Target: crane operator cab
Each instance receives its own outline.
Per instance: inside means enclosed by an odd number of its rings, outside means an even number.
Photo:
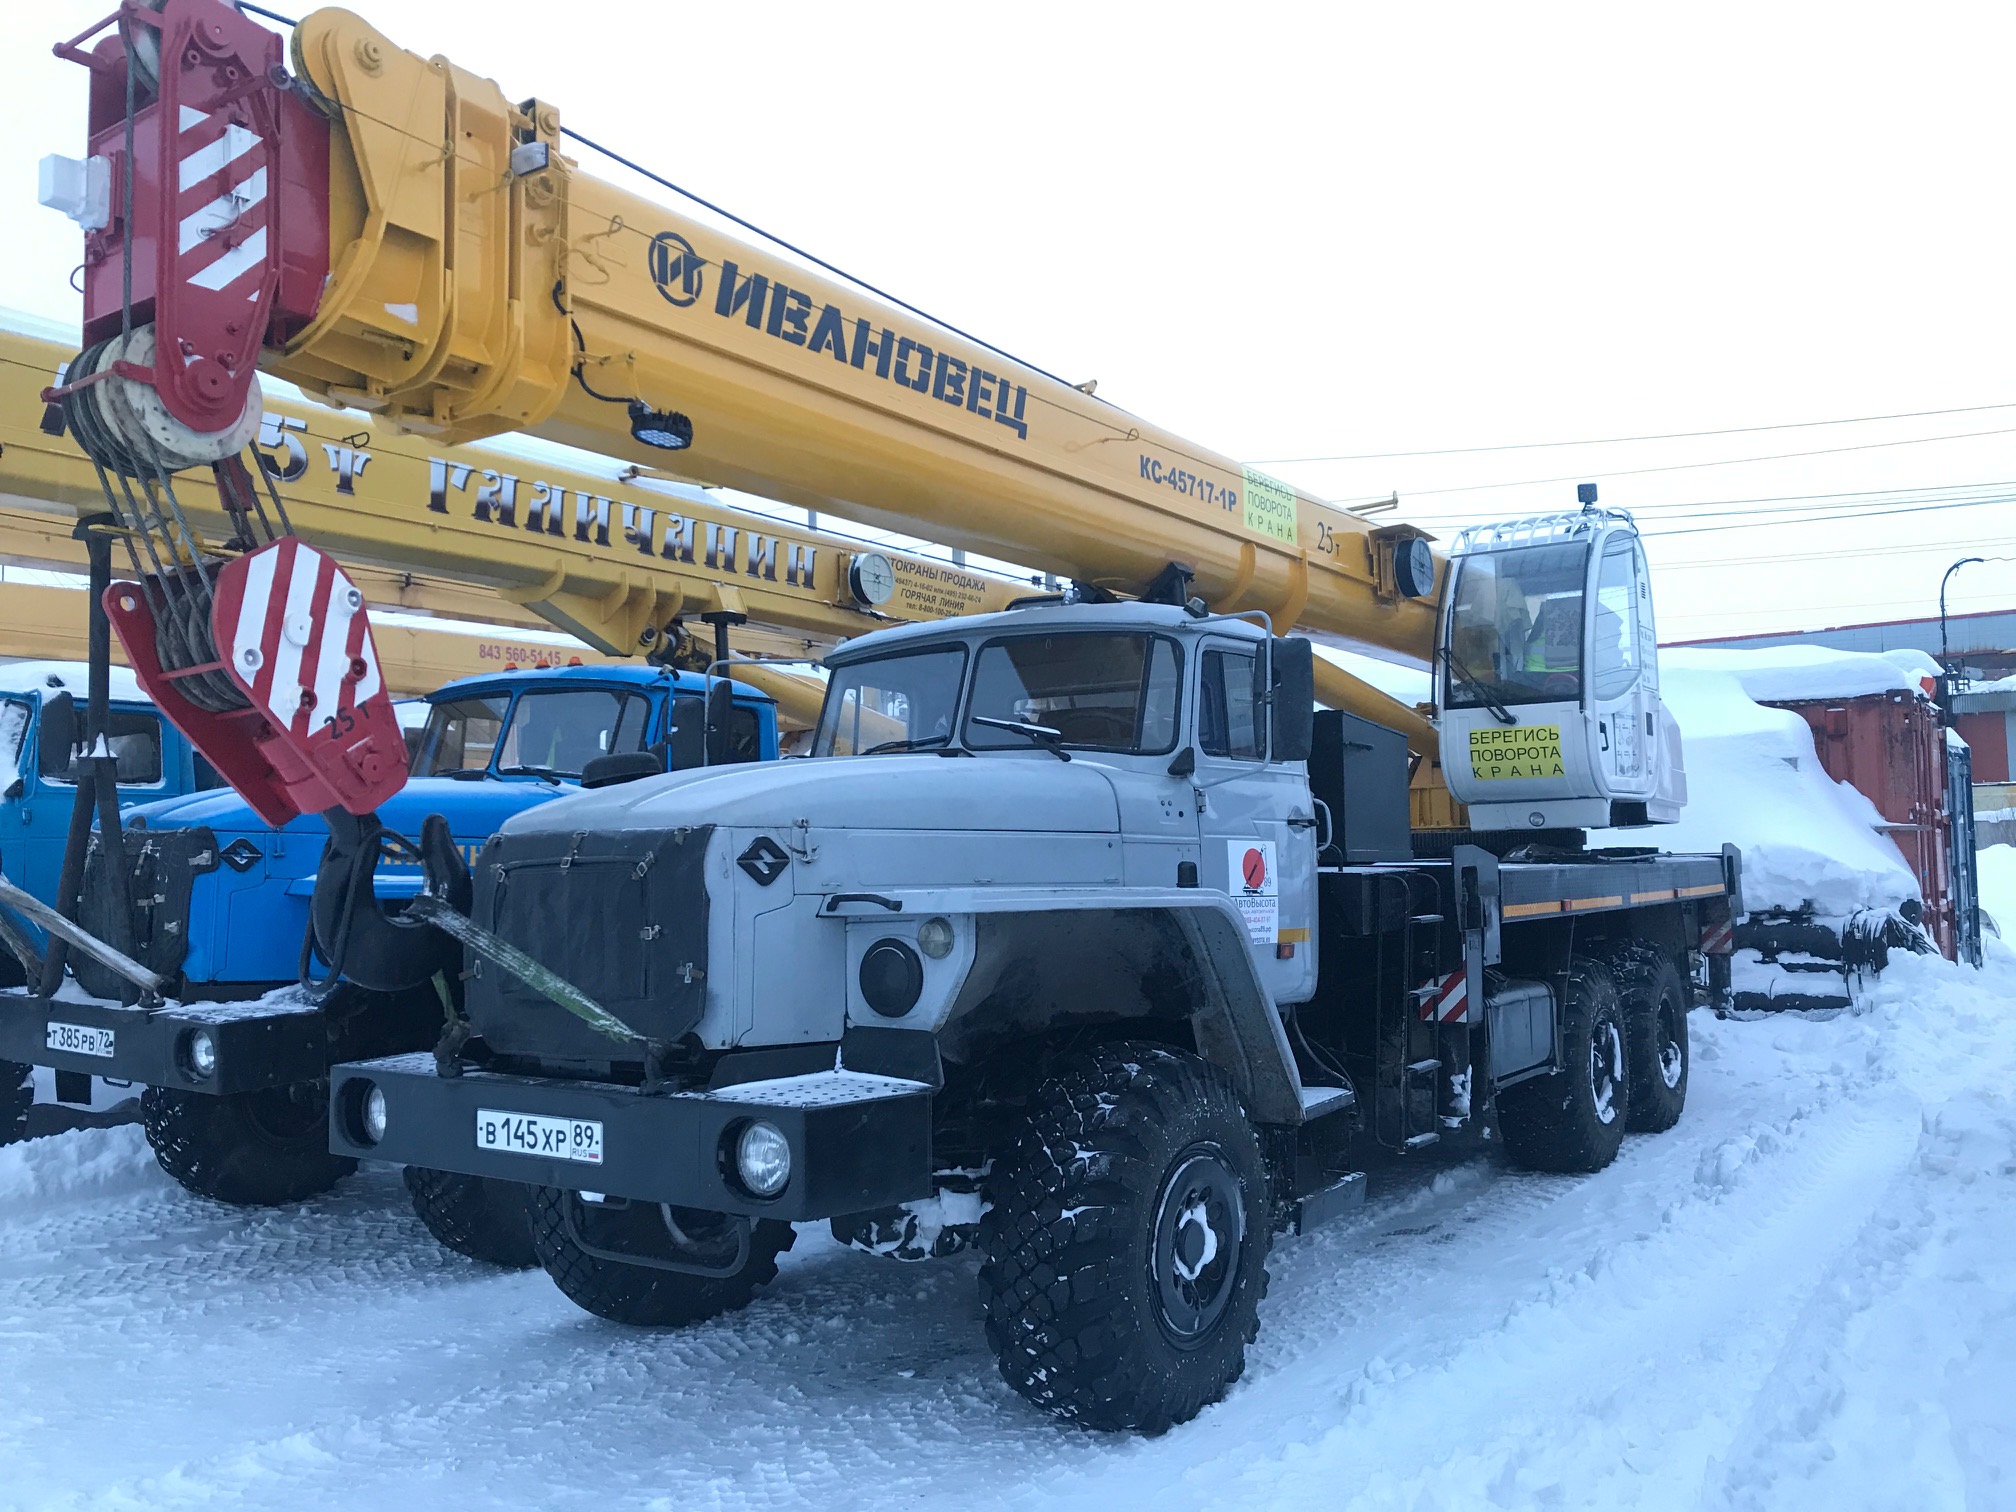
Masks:
[[[1594,488],[1585,484],[1585,506],[1577,513],[1470,528],[1455,541],[1443,606],[1436,683],[1438,719],[1448,785],[1478,830],[1539,830],[1673,822],[1687,797],[1680,734],[1661,700],[1650,584],[1638,531],[1628,513],[1594,508]]]

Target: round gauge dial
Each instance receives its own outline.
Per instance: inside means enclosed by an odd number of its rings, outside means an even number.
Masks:
[[[849,586],[857,601],[868,607],[881,607],[893,597],[896,584],[893,566],[887,557],[879,553],[867,552],[854,555],[849,571]]]

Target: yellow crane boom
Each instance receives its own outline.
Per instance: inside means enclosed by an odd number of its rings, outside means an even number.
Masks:
[[[1373,524],[1173,435],[1014,359],[589,176],[562,154],[558,109],[538,99],[515,104],[493,83],[447,61],[407,53],[353,13],[316,11],[293,32],[293,60],[329,114],[328,285],[312,318],[260,358],[266,370],[424,434],[462,442],[516,429],[666,467],[671,443],[680,474],[881,525],[1124,592],[1141,592],[1173,561],[1194,573],[1195,591],[1220,611],[1265,610],[1274,621],[1427,660],[1433,637],[1432,596],[1399,591],[1392,551],[1421,532]]]

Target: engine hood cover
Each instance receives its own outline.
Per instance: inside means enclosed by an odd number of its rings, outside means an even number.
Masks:
[[[815,825],[878,830],[956,830],[1115,834],[1120,824],[1112,778],[1099,766],[1081,759],[1065,763],[1040,753],[1032,755],[949,758],[921,755],[783,760],[674,773],[580,794],[518,816],[503,828],[511,834],[536,830],[668,829],[684,825],[787,826],[802,818]]]

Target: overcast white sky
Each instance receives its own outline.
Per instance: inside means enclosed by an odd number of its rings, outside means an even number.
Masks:
[[[907,299],[1200,442],[1251,461],[1666,433],[1997,405],[1976,413],[1676,441],[1271,467],[1324,497],[1402,496],[1401,516],[1431,527],[1573,505],[1573,478],[1598,479],[1604,502],[1644,511],[1665,639],[1904,617],[1935,611],[1939,573],[1959,555],[2016,555],[2016,322],[2008,87],[2016,13],[2009,5],[1109,5],[464,3],[358,0],[353,6],[396,40],[557,104],[565,121]],[[100,17],[109,0],[67,0],[12,10],[0,84],[16,125],[0,147],[0,304],[74,321],[75,230],[34,203],[37,158],[82,150],[82,73],[45,50]],[[1724,501],[1981,484],[1960,495],[2000,501],[1920,513],[1823,519],[1749,529]],[[2016,606],[2016,561],[1967,568],[1954,579],[1954,610]],[[1863,451],[1629,475],[1633,470],[1844,447]]]

